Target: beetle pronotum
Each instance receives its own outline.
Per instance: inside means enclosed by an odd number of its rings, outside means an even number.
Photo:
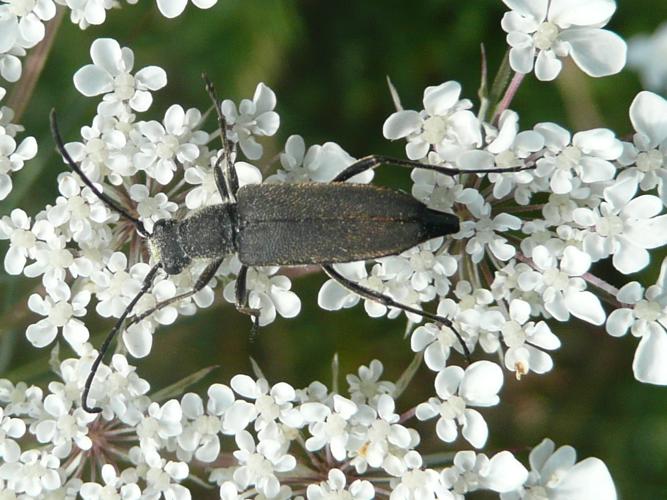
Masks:
[[[296,183],[247,185],[240,188],[231,160],[231,152],[226,135],[227,126],[212,84],[205,76],[207,90],[216,108],[222,143],[222,152],[215,166],[215,181],[223,202],[196,210],[183,219],[163,219],[156,222],[151,234],[142,222],[98,189],[87,177],[65,149],[54,111],[50,115],[52,133],[58,149],[68,165],[103,203],[133,224],[140,235],[147,239],[155,263],[145,277],[140,290],[130,302],[105,339],[92,366],[82,394],[82,408],[91,413],[102,412],[101,408],[88,406],[88,395],[96,372],[113,339],[138,301],[151,287],[156,275],[161,269],[169,275],[179,274],[196,258],[210,261],[191,290],[158,304],[153,308],[130,319],[130,324],[137,323],[159,309],[197,293],[213,278],[224,257],[237,252],[242,265],[236,283],[236,308],[252,317],[254,330],[257,326],[258,311],[249,308],[246,278],[248,266],[278,266],[319,265],[327,275],[351,291],[365,298],[424,317],[452,328],[467,358],[469,354],[466,344],[447,318],[401,303],[346,278],[333,268],[333,264],[371,259],[399,253],[429,239],[459,232],[459,219],[454,215],[433,210],[406,193],[378,186],[343,182],[358,174],[384,164],[410,168],[427,169],[451,176],[464,173],[495,173],[516,172],[534,167],[524,166],[501,169],[465,170],[376,155],[365,156],[347,167],[329,183]]]

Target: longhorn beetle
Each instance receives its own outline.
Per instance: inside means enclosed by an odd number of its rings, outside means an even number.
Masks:
[[[282,266],[319,265],[328,276],[359,296],[423,317],[451,327],[468,359],[469,349],[449,319],[402,303],[348,279],[334,269],[333,264],[365,260],[396,254],[430,239],[459,232],[459,219],[454,215],[433,210],[406,193],[378,186],[343,182],[358,174],[385,164],[408,168],[421,168],[451,176],[466,173],[496,173],[515,172],[535,167],[525,166],[497,169],[465,170],[376,155],[365,156],[347,167],[329,183],[314,182],[247,185],[240,188],[236,172],[232,164],[232,153],[226,134],[227,126],[213,85],[204,74],[207,91],[216,109],[223,150],[214,167],[214,178],[223,203],[198,209],[183,219],[164,219],[156,221],[152,233],[148,232],[141,221],[98,189],[74,161],[65,148],[57,123],[55,109],[50,114],[51,130],[58,150],[68,165],[103,203],[133,224],[140,235],[148,240],[152,257],[156,262],[147,274],[138,293],[130,302],[105,339],[87,377],[82,396],[82,408],[89,413],[100,413],[102,408],[88,406],[88,397],[95,374],[113,339],[140,298],[147,293],[160,269],[170,275],[180,274],[195,258],[210,261],[191,290],[159,303],[151,309],[131,318],[129,326],[170,304],[191,296],[204,288],[213,277],[226,256],[236,252],[242,265],[236,281],[235,300],[237,309],[252,317],[253,330],[257,329],[259,311],[249,308],[246,279],[248,266]]]

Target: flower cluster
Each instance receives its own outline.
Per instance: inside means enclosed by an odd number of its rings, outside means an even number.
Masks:
[[[389,140],[404,140],[407,157],[414,163],[412,195],[430,208],[453,215],[462,222],[457,233],[433,239],[397,255],[334,266],[338,273],[367,289],[409,307],[409,341],[415,360],[397,381],[380,380],[384,369],[377,359],[347,377],[348,391],[344,394],[317,381],[300,390],[282,381],[271,385],[257,367],[255,376],[239,375],[208,387],[207,398],[187,391],[186,383],[153,394],[122,353],[101,364],[90,384],[89,401],[102,410],[99,415],[85,412],[80,399],[96,356],[84,318],[94,310],[102,318],[131,317],[119,343],[135,358],[149,355],[155,329],[213,304],[217,294],[234,303],[237,276],[245,276],[249,309],[258,310],[258,326],[299,315],[301,302],[278,267],[251,267],[245,275],[237,255],[228,255],[203,287],[191,294],[210,263],[198,260],[176,275],[158,271],[148,291],[133,303],[160,256],[143,241],[162,221],[183,218],[180,207],[195,211],[222,203],[214,172],[224,158],[237,173],[240,185],[262,182],[262,172],[279,163],[266,183],[329,182],[356,160],[335,142],[307,146],[299,135],[289,136],[280,155],[266,159],[262,139],[275,135],[280,125],[275,93],[260,82],[251,99],[215,103],[225,122],[222,130],[207,130],[203,111],[174,104],[156,119],[149,118],[154,94],[167,84],[167,73],[156,65],[134,70],[134,52],[109,38],[95,40],[90,51],[92,61],[74,74],[74,85],[84,96],[100,98],[92,123],[81,128],[81,139],[63,146],[95,188],[68,170],[58,176],[58,197],[32,217],[18,207],[0,219],[0,239],[9,240],[3,266],[8,273],[41,280],[26,304],[35,315],[25,334],[35,348],[51,347],[61,336],[76,356],[59,362],[55,347],[51,364],[58,377],[45,389],[0,379],[0,489],[28,497],[191,498],[191,482],[207,482],[219,489],[220,498],[459,498],[478,490],[494,491],[502,498],[591,498],[615,498],[615,488],[605,464],[593,457],[577,463],[574,449],[545,440],[530,452],[530,471],[507,450],[489,456],[472,450],[458,451],[450,463],[436,465],[420,449],[422,429],[431,425],[441,442],[484,448],[490,431],[483,409],[499,404],[506,370],[518,378],[553,370],[552,352],[562,345],[555,324],[576,318],[619,337],[629,332],[639,339],[633,367],[636,380],[667,386],[667,259],[657,282],[647,287],[633,280],[618,288],[595,275],[597,264],[608,261],[622,278],[647,267],[651,250],[667,245],[667,101],[652,92],[639,92],[628,110],[635,133],[630,143],[606,128],[572,132],[553,122],[541,122],[524,131],[509,104],[523,75],[534,69],[538,79],[554,80],[568,54],[590,76],[618,73],[625,61],[625,42],[603,28],[616,8],[611,0],[535,2],[504,1],[511,9],[501,24],[508,33],[509,63],[516,73],[503,99],[478,111],[455,80],[424,89],[422,110],[397,109],[384,121],[383,134]],[[18,56],[44,36],[42,22],[55,14],[50,0],[20,14],[16,1],[0,5],[0,57],[0,76],[21,74]],[[36,154],[36,141],[29,137],[17,146],[11,110],[1,108],[0,121],[0,200],[12,189],[9,175]],[[326,311],[352,307],[362,301],[369,316],[397,318],[404,310],[351,292],[334,279],[322,285],[317,302]],[[429,399],[399,412],[400,396],[423,360],[433,380]],[[72,10],[73,19],[83,25],[101,22],[111,3],[90,1]],[[181,14],[186,2],[157,2],[168,18]],[[372,170],[353,176],[348,182],[370,183]],[[424,321],[419,312],[435,310],[440,321]],[[99,196],[99,191],[128,212],[122,215]],[[194,2],[204,9],[216,2]]]
[[[120,353],[114,356],[109,366],[103,365],[96,380],[97,399],[105,411],[98,417],[79,408],[78,398],[95,351],[86,343],[80,357],[54,363],[58,380],[49,383],[48,390],[0,379],[0,458],[0,483],[5,491],[34,498],[57,497],[90,499],[112,497],[139,499],[158,498],[192,499],[191,491],[182,484],[189,476],[203,473],[201,463],[208,469],[208,478],[199,478],[219,487],[220,499],[261,498],[304,498],[317,500],[334,495],[363,500],[381,495],[387,482],[392,488],[391,498],[460,498],[468,492],[487,490],[500,493],[502,498],[528,498],[539,493],[558,494],[566,491],[584,499],[593,478],[597,493],[604,490],[607,499],[616,493],[608,471],[602,462],[592,457],[577,463],[574,450],[569,445],[554,451],[554,443],[547,439],[530,453],[530,472],[508,450],[490,456],[472,451],[458,451],[451,466],[425,466],[425,458],[415,449],[420,442],[417,431],[404,425],[413,415],[400,416],[395,412],[396,384],[380,379],[384,367],[377,359],[348,378],[349,398],[331,391],[319,381],[297,391],[286,383],[269,384],[265,379],[236,374],[228,385],[216,383],[208,388],[207,399],[189,391],[176,399],[166,395],[154,402],[146,395],[150,387]],[[472,364],[461,382],[461,394],[482,406],[496,403],[483,394],[489,390],[474,384],[475,373],[492,368]],[[235,444],[230,451],[234,463],[222,458],[222,440],[233,436]],[[297,468],[296,455],[308,454],[307,473]],[[86,470],[100,466],[100,479],[86,481]]]
[[[24,130],[22,126],[12,123],[14,117],[14,113],[12,109],[6,106],[0,106],[0,200],[5,199],[12,190],[13,186],[12,180],[10,174],[22,169],[25,162],[34,158],[37,153],[37,143],[34,137],[27,137],[23,139],[17,144],[16,135]],[[5,97],[5,90],[0,87],[0,101]]]
[[[99,25],[105,23],[107,11],[119,5],[118,1],[112,0],[9,0],[0,4],[0,77],[8,82],[17,82],[22,74],[22,57],[26,56],[28,50],[34,47],[45,38],[46,34],[45,24],[56,16],[57,4],[70,10],[71,21],[83,29],[91,25]],[[179,16],[184,10],[187,5],[187,0],[157,0],[157,6],[163,17],[172,18]],[[194,5],[202,9],[212,8],[218,0],[193,0]],[[137,0],[128,0],[128,4],[134,4]]]

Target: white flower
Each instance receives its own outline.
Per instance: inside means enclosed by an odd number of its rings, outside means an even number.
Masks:
[[[178,204],[169,201],[166,194],[161,192],[157,193],[154,197],[150,196],[148,189],[145,185],[134,184],[129,190],[130,196],[137,204],[136,209],[147,231],[152,231],[154,222],[163,219],[170,219],[178,208]]]
[[[162,459],[158,463],[151,465],[146,474],[146,487],[143,492],[143,498],[158,498],[162,497],[177,500],[191,500],[191,494],[187,488],[178,483],[186,479],[189,473],[189,468],[187,464],[182,462],[169,461]]]
[[[149,66],[140,70],[133,77],[131,73],[134,63],[134,53],[127,47],[121,48],[116,40],[104,38],[95,40],[92,44],[90,51],[93,64],[87,65],[79,69],[74,76],[74,84],[81,93],[89,97],[104,94],[104,102],[108,105],[101,108],[102,114],[111,115],[119,112],[117,104],[126,103],[133,109],[137,111],[146,111],[152,103],[152,96],[150,92],[160,89],[166,85],[166,74],[163,69],[156,66]]]
[[[318,485],[312,484],[308,486],[306,494],[308,500],[324,500],[337,498],[351,500],[369,500],[375,497],[375,490],[372,484],[368,481],[358,479],[354,481],[346,489],[346,478],[343,472],[338,469],[331,469],[328,473],[328,481],[322,482]]]
[[[182,408],[177,400],[173,399],[168,401],[162,406],[155,402],[151,403],[148,409],[148,413],[137,426],[137,436],[140,441],[140,446],[147,463],[152,467],[161,467],[161,459],[157,451],[165,444],[167,439],[180,435],[182,431]]]
[[[381,468],[393,476],[401,476],[409,466],[405,461],[406,453],[418,444],[419,438],[415,431],[407,428],[398,423],[400,418],[395,412],[395,403],[391,396],[384,394],[377,399],[376,408],[364,405],[359,407],[359,411],[351,418],[352,427],[351,438],[347,446],[353,461],[349,462],[360,474],[365,472],[368,466],[375,468]]]
[[[72,410],[71,403],[59,394],[48,394],[44,400],[44,415],[34,425],[31,429],[40,443],[50,443],[54,445],[52,453],[60,459],[65,459],[71,454],[73,442],[80,450],[89,450],[92,446],[92,442],[88,434],[88,426],[91,421],[95,420],[96,416],[90,414],[79,408]]]
[[[436,371],[444,369],[452,347],[459,345],[459,341],[454,332],[449,326],[434,324],[436,323],[427,323],[416,328],[413,332],[411,338],[411,347],[414,352],[424,351],[424,360],[429,369]]]
[[[540,0],[534,1],[512,0],[502,0],[512,10],[504,15],[501,26],[508,33],[507,42],[510,46],[510,64],[513,70],[519,73],[530,73],[535,66],[536,78],[545,81],[553,80],[560,72],[562,65],[560,59],[569,55],[580,68],[590,76],[601,77],[618,73],[626,63],[626,43],[617,34],[600,28],[606,24],[616,9],[614,0]]]
[[[47,21],[51,19],[55,16],[56,10],[55,4],[50,0],[26,0],[22,1],[12,1],[7,4],[10,12],[17,17],[18,23],[18,32],[20,44],[23,48],[31,48],[42,40],[45,34],[45,29],[42,21]]]
[[[424,159],[433,147],[443,161],[455,162],[461,152],[482,145],[481,123],[470,110],[472,103],[467,99],[460,100],[461,86],[458,82],[450,81],[437,86],[432,86],[425,89],[423,98],[424,110],[420,112],[409,110],[400,110],[389,116],[383,126],[383,134],[386,139],[393,140],[407,137],[406,154],[411,160]]]
[[[255,141],[255,136],[273,136],[279,127],[280,120],[279,116],[274,110],[276,103],[275,93],[263,83],[257,85],[252,101],[244,98],[240,103],[238,109],[232,100],[224,100],[221,104],[221,110],[231,130],[227,133],[230,140],[239,144],[244,155],[251,160],[256,160],[262,157],[263,147]]]
[[[82,485],[79,493],[84,500],[89,500],[119,498],[123,500],[138,500],[141,494],[141,490],[137,484],[131,481],[136,478],[130,477],[135,474],[134,469],[126,469],[118,476],[113,465],[106,463],[101,468],[101,477],[104,485],[93,482],[87,482]]]
[[[462,222],[457,238],[468,238],[465,249],[475,263],[479,263],[484,257],[486,248],[499,260],[506,261],[515,256],[516,248],[507,242],[507,239],[497,234],[508,231],[520,229],[522,224],[521,219],[511,214],[501,213],[492,218],[491,213],[492,207],[489,203],[480,204],[476,196],[467,206],[476,220],[467,220]]]
[[[596,325],[603,325],[606,315],[598,297],[591,292],[586,290],[586,283],[580,276],[587,272],[591,264],[591,259],[589,255],[573,246],[568,246],[563,252],[563,257],[559,263],[557,258],[546,246],[538,245],[533,249],[532,260],[536,267],[534,271],[525,270],[518,277],[518,285],[522,291],[535,291],[541,294],[545,310],[559,321],[567,321],[571,314],[583,320]]]
[[[509,318],[507,319],[499,312],[495,312],[493,321],[486,318],[488,328],[488,322],[496,322],[504,342],[508,348],[504,357],[506,369],[516,372],[517,379],[531,371],[541,374],[551,370],[553,366],[553,362],[547,351],[556,349],[560,347],[560,340],[551,331],[546,322],[542,321],[537,323],[529,322],[531,307],[529,303],[518,298],[511,300],[509,308]]]
[[[106,10],[109,10],[115,6],[113,0],[59,0],[59,3],[65,5],[71,10],[70,17],[72,22],[79,25],[80,29],[84,29],[91,25],[99,25],[103,24],[106,18]]]
[[[664,55],[667,51],[667,23],[662,23],[651,35],[642,34],[631,37],[628,41],[628,67],[639,72],[643,87],[657,92],[662,90],[667,89],[667,62],[664,58]]]
[[[667,120],[664,113],[667,113],[667,101],[662,97],[651,92],[642,91],[634,98],[629,110],[629,115],[635,131],[632,144],[624,143],[624,153],[618,161],[627,167],[619,174],[619,179],[629,176],[633,177],[643,191],[649,191],[656,188],[663,204],[667,204],[667,190],[664,183],[667,179]]]
[[[411,451],[406,454],[405,459],[408,470],[402,474],[399,481],[392,479],[392,491],[389,500],[434,500],[438,499],[453,500],[454,498],[442,485],[438,474],[434,469],[422,469],[422,458],[416,451]]]
[[[358,368],[358,376],[350,373],[345,377],[349,385],[349,392],[353,401],[358,404],[371,403],[375,403],[378,398],[384,394],[392,395],[395,389],[395,384],[388,381],[379,381],[384,369],[382,364],[378,359],[373,359],[367,368],[363,365]]]
[[[460,451],[454,457],[453,466],[443,469],[441,476],[442,484],[458,495],[483,489],[487,489],[501,493],[509,492],[521,487],[528,477],[528,470],[508,451],[499,452],[490,459],[484,454],[477,454],[473,451]]]
[[[607,129],[595,129],[576,133],[573,137],[570,146],[570,135],[568,131],[552,123],[540,123],[535,126],[535,130],[544,136],[549,151],[537,161],[536,175],[549,178],[551,190],[557,194],[568,194],[575,188],[575,177],[585,183],[592,183],[612,180],[616,172],[616,168],[611,161],[619,158],[623,150],[622,143],[617,139],[612,131]]]
[[[135,264],[127,273],[127,257],[122,252],[114,252],[106,263],[106,269],[94,272],[90,277],[97,288],[97,297],[99,301],[95,309],[102,317],[120,317],[130,301],[140,290],[142,278],[138,276],[147,272],[147,264]]]
[[[479,361],[468,366],[466,370],[456,366],[444,368],[436,377],[435,386],[439,398],[430,398],[428,402],[418,405],[416,415],[420,420],[424,420],[439,416],[436,429],[439,438],[446,442],[451,442],[455,440],[458,434],[457,424],[462,426],[462,435],[474,446],[480,449],[485,443],[488,436],[488,427],[480,413],[467,407],[472,406],[486,407],[498,404],[499,399],[497,394],[503,384],[503,376],[500,368],[497,364],[486,361]]]
[[[10,246],[4,258],[4,265],[6,272],[12,275],[17,275],[22,273],[28,258],[33,256],[36,239],[35,235],[30,230],[30,219],[24,211],[20,209],[13,209],[9,217],[5,215],[0,221],[0,239],[10,239]]]
[[[187,0],[157,0],[157,4],[161,14],[167,18],[174,18],[180,15],[184,11],[187,4]],[[192,3],[200,9],[208,9],[214,6],[217,2],[217,0],[192,0]]]
[[[294,428],[302,427],[302,418],[300,413],[292,404],[296,397],[295,391],[289,384],[282,382],[270,387],[265,379],[261,378],[255,381],[250,376],[238,374],[231,378],[230,384],[233,390],[243,397],[253,400],[256,412],[255,429],[260,430],[278,419],[283,423]]]
[[[579,208],[574,211],[574,220],[582,227],[590,229],[584,240],[584,251],[596,260],[613,255],[612,261],[615,268],[625,274],[636,272],[644,268],[649,262],[648,250],[667,244],[667,214],[660,215],[664,206],[658,197],[650,195],[635,196],[637,188],[637,182],[629,176],[604,189],[604,200],[597,209]]]
[[[241,431],[234,436],[239,449],[233,453],[240,465],[233,473],[234,480],[243,490],[251,485],[255,486],[259,492],[270,498],[275,497],[280,491],[280,484],[274,473],[290,471],[296,466],[296,460],[290,455],[282,453],[280,443],[271,440],[261,441],[256,447],[253,437],[246,431]]]
[[[52,342],[55,338],[60,327],[62,329],[63,336],[68,343],[74,347],[79,346],[88,340],[89,334],[88,330],[83,322],[75,318],[85,316],[87,304],[90,300],[90,292],[82,291],[70,298],[69,294],[60,300],[54,300],[51,296],[42,297],[38,294],[32,294],[28,301],[28,307],[32,311],[46,317],[27,327],[26,332],[27,339],[36,347],[44,347]]]
[[[186,168],[194,163],[200,155],[200,148],[210,139],[206,132],[199,130],[195,130],[201,123],[202,118],[200,112],[193,108],[186,112],[180,105],[172,105],[166,112],[163,121],[164,125],[156,121],[139,122],[136,127],[146,140],[140,144],[138,153],[134,154],[133,159],[138,168],[145,171],[162,185],[166,185],[172,180],[174,173],[179,167]]]
[[[531,470],[525,483],[518,491],[501,495],[502,500],[512,500],[536,498],[547,498],[551,500],[589,500],[593,498],[600,500],[615,500],[617,496],[613,481],[605,464],[597,458],[588,458],[576,463],[576,451],[571,446],[562,446],[556,450],[553,441],[546,439],[532,450],[529,458]]]
[[[25,422],[19,418],[15,418],[6,413],[0,406],[0,458],[6,463],[18,461],[21,454],[21,448],[15,439],[21,438],[25,434],[26,428]]]
[[[43,236],[46,238],[46,243],[38,242],[36,245],[34,255],[35,262],[25,267],[24,274],[29,277],[35,277],[43,274],[42,281],[48,292],[54,297],[63,295],[56,290],[62,291],[65,286],[66,269],[73,264],[73,255],[66,247],[66,239],[63,237],[58,237],[53,234]],[[42,229],[49,233],[54,229],[44,221],[38,221],[33,228],[33,232],[39,236]]]
[[[220,441],[217,434],[223,429],[219,414],[225,411],[233,402],[233,394],[229,388],[217,383],[209,389],[209,402],[207,406],[208,414],[204,410],[204,406],[200,397],[192,392],[184,395],[181,401],[183,415],[186,420],[182,431],[177,438],[179,447],[178,452],[179,459],[190,462],[193,456],[198,460],[207,463],[213,462],[220,455]]]
[[[18,462],[0,464],[0,479],[5,480],[9,489],[17,493],[25,493],[31,497],[36,498],[46,496],[47,492],[55,490],[61,486],[63,482],[60,469],[60,459],[46,451],[30,450],[22,453]]]
[[[247,273],[247,289],[249,293],[248,303],[250,308],[260,310],[259,325],[264,326],[274,321],[277,313],[286,318],[291,318],[297,316],[301,308],[301,303],[299,298],[294,292],[290,291],[291,285],[290,279],[282,275],[274,275],[280,269],[276,267],[264,268],[250,267]],[[236,300],[235,294],[236,280],[233,280],[225,286],[223,293],[226,300],[232,303]]]
[[[304,417],[305,421],[309,423],[308,429],[311,435],[306,441],[306,450],[311,451],[317,451],[328,445],[334,458],[340,462],[346,458],[348,441],[350,437],[350,430],[347,423],[358,410],[358,406],[354,402],[339,395],[333,395],[333,412],[325,404],[317,403],[305,403],[301,405],[300,410]]]
[[[0,200],[5,199],[12,189],[12,182],[9,173],[18,171],[22,169],[25,162],[35,157],[37,153],[37,143],[34,137],[30,137],[24,138],[18,146],[14,138],[9,135],[0,134]]]
[[[636,337],[641,339],[635,353],[633,364],[634,377],[641,382],[662,385],[667,385],[667,332],[664,325],[667,325],[667,291],[664,287],[667,276],[667,260],[663,260],[660,276],[657,283],[646,290],[637,282],[630,282],[621,288],[616,297],[618,301],[631,307],[620,308],[613,311],[607,319],[606,329],[609,334],[615,336],[623,336],[629,331]]]
[[[280,154],[280,162],[282,166],[274,175],[268,177],[265,181],[270,182],[280,181],[285,182],[330,182],[348,166],[357,161],[334,142],[328,142],[322,145],[311,145],[306,152],[304,139],[298,135],[292,135],[286,140],[284,152]],[[372,169],[350,178],[347,182],[367,183],[372,180],[374,172]]]

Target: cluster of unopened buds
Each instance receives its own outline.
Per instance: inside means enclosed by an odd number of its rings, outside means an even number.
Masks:
[[[409,160],[466,171],[456,176],[415,167],[411,194],[431,208],[458,216],[461,230],[392,256],[334,266],[343,277],[416,310],[433,310],[446,321],[432,322],[408,311],[413,362],[398,381],[382,380],[383,366],[377,359],[347,377],[348,391],[344,395],[317,381],[300,390],[282,382],[270,384],[256,365],[254,376],[235,375],[228,384],[211,384],[204,398],[181,387],[153,393],[123,353],[142,359],[150,353],[156,328],[212,305],[218,294],[233,303],[240,260],[229,254],[207,285],[187,299],[158,305],[192,289],[207,263],[195,262],[178,275],[160,274],[130,312],[135,318],[157,307],[155,312],[123,329],[117,352],[97,370],[88,395],[102,413],[87,413],[81,406],[81,395],[97,355],[84,319],[92,310],[104,318],[122,318],[154,264],[137,229],[100,199],[77,174],[66,169],[58,176],[58,198],[32,217],[18,207],[0,220],[0,238],[10,241],[3,265],[7,273],[42,280],[27,302],[36,319],[26,330],[27,339],[39,349],[63,339],[76,355],[60,361],[56,342],[50,364],[58,377],[46,389],[0,379],[0,491],[14,492],[16,498],[191,498],[190,486],[218,488],[222,499],[251,498],[458,499],[478,489],[496,492],[503,498],[616,498],[615,488],[605,464],[595,457],[577,462],[575,450],[546,439],[531,450],[528,469],[507,450],[487,455],[473,450],[453,452],[448,464],[433,465],[419,450],[421,425],[434,425],[440,441],[482,449],[489,435],[483,409],[498,404],[505,374],[520,377],[549,372],[561,340],[551,328],[574,318],[604,328],[612,337],[630,333],[639,339],[632,369],[638,381],[667,386],[667,263],[650,287],[632,280],[618,289],[595,274],[596,263],[609,260],[620,276],[635,273],[649,265],[649,251],[667,244],[667,101],[655,94],[641,91],[628,107],[635,135],[627,142],[606,128],[572,132],[548,121],[521,131],[518,114],[508,108],[525,74],[533,71],[542,81],[555,79],[567,55],[592,77],[618,73],[625,63],[625,41],[603,28],[616,8],[613,1],[596,0],[597,9],[574,8],[571,2],[553,0],[529,12],[523,2],[505,1],[513,9],[503,18],[514,76],[499,103],[483,101],[476,111],[455,80],[425,88],[422,110],[403,110],[395,88],[390,87],[397,109],[383,123],[387,140],[404,140]],[[158,121],[140,118],[151,109],[152,93],[167,85],[166,71],[153,65],[135,71],[133,51],[112,39],[97,39],[91,46],[92,61],[74,74],[74,85],[83,95],[102,97],[91,124],[81,128],[81,140],[65,144],[68,153],[95,187],[136,216],[150,232],[156,222],[222,202],[213,172],[221,160],[220,133],[230,142],[239,184],[329,182],[356,160],[335,142],[307,146],[299,135],[289,136],[272,175],[263,180],[261,172],[271,168],[260,139],[277,133],[280,123],[274,91],[261,82],[250,100],[220,102],[227,129],[205,131],[206,112],[173,104]],[[250,308],[259,311],[258,326],[299,315],[301,302],[279,267],[251,268],[246,277]],[[54,15],[54,4],[40,0],[30,13],[1,14],[17,2],[0,5],[0,73],[6,80],[18,79],[10,62],[38,36],[38,25]],[[17,144],[11,109],[0,108],[0,200],[12,190],[11,176],[36,154],[36,141],[30,137]],[[317,301],[326,311],[352,307],[361,301],[370,317],[398,317],[403,311],[357,295],[331,279],[321,287]],[[413,408],[397,411],[398,400],[422,361],[433,373],[433,396]],[[105,1],[71,12],[82,26],[104,20]],[[186,3],[158,2],[163,12],[178,15]],[[348,182],[369,183],[374,175],[368,170]],[[234,444],[223,451],[224,437],[233,437]],[[478,173],[495,169],[517,169],[508,173]]]

